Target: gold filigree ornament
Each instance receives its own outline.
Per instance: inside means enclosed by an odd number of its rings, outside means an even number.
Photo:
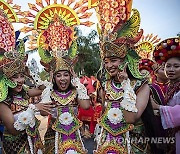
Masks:
[[[53,99],[57,102],[58,102],[59,105],[66,105],[73,101],[76,97],[77,94],[75,90],[73,90],[71,94],[70,95],[70,96],[64,98],[60,96],[57,94],[56,93],[54,90],[51,95],[52,99]]]
[[[148,59],[152,60],[153,54],[153,52],[157,43],[159,43],[161,39],[157,37],[159,36],[155,35],[157,36],[153,36],[153,34],[148,34],[145,36],[143,35],[139,42],[136,44],[135,49],[139,56],[143,59]]]
[[[7,64],[7,65],[3,67],[3,71],[5,75],[9,78],[16,74],[17,73],[23,73],[25,70],[25,66],[23,62],[21,60],[17,59],[16,60],[9,64]]]
[[[90,26],[94,24],[93,22],[87,20],[92,16],[92,12],[87,12],[88,8],[88,0],[80,0],[76,2],[73,0],[62,0],[59,2],[56,0],[51,4],[49,0],[36,0],[36,4],[30,3],[28,3],[29,6],[29,10],[23,12],[23,18],[20,19],[20,23],[21,22],[25,24],[30,24],[30,26],[26,26],[20,30],[26,33],[35,29],[39,34],[37,39],[37,36],[33,36],[31,41],[30,39],[30,43],[31,45],[29,48],[32,50],[44,44],[44,47],[46,43],[42,35],[44,31],[48,29],[50,25],[53,21],[55,16],[58,16],[64,26],[70,27],[72,28],[77,25],[82,25],[90,27]],[[36,45],[35,43],[35,39],[39,41]],[[56,35],[52,33],[52,35],[58,39]],[[33,23],[33,27],[31,26]],[[57,30],[58,29],[53,29],[55,30]],[[53,32],[57,33],[56,31]]]
[[[107,80],[106,88],[107,94],[111,94],[110,95],[113,100],[118,100],[123,97],[124,93],[123,89],[119,91],[119,92],[114,90],[112,86],[110,79],[108,82]]]
[[[17,99],[14,99],[13,103],[20,106],[27,107],[28,107],[29,103],[29,101],[24,99],[20,99],[16,98]]]
[[[127,50],[127,46],[125,44],[121,44],[121,46],[119,46],[113,43],[109,42],[104,42],[101,48],[102,49],[101,52],[101,56],[103,60],[105,57],[110,57],[112,56],[124,58],[126,56]]]

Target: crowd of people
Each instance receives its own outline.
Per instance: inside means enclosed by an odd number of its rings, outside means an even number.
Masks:
[[[33,154],[37,153],[54,154],[84,154],[89,152],[84,144],[84,138],[93,138],[95,143],[93,153],[96,154],[158,154],[180,154],[180,41],[179,37],[168,38],[158,42],[151,48],[152,58],[147,56],[143,57],[140,52],[148,55],[143,47],[137,44],[142,37],[143,31],[139,30],[140,20],[140,16],[138,10],[129,11],[131,2],[119,1],[110,2],[103,0],[99,2],[96,10],[99,17],[99,21],[100,27],[98,27],[99,37],[100,55],[102,64],[96,76],[79,76],[75,73],[74,66],[77,61],[77,47],[72,26],[67,19],[57,14],[57,10],[46,28],[38,27],[42,30],[39,40],[38,49],[42,64],[49,75],[47,80],[43,81],[39,76],[38,72],[34,66],[31,69],[26,66],[27,56],[25,51],[24,40],[17,40],[12,25],[5,11],[0,8],[0,97],[0,153],[11,154]],[[48,117],[47,127],[43,142],[39,131],[40,121],[36,117],[37,112],[43,116]],[[26,82],[27,78],[34,81],[33,86],[29,87]],[[108,12],[111,6],[114,12]],[[112,13],[111,19],[108,15]],[[3,5],[7,4],[3,1]]]

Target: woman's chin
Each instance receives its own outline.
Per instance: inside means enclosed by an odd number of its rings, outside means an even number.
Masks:
[[[60,91],[65,91],[69,88],[67,86],[65,87],[58,87]]]
[[[109,73],[111,77],[114,77],[118,74],[115,72],[111,73]]]

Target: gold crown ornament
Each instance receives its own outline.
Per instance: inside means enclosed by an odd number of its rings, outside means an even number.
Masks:
[[[21,59],[17,59],[13,61],[13,62],[6,65],[4,65],[3,70],[4,74],[9,78],[18,73],[22,73],[25,72],[25,66],[23,62],[24,61],[19,60]]]
[[[126,56],[127,50],[127,46],[125,44],[117,45],[111,42],[104,42],[102,46],[101,47],[101,58],[104,59],[105,57],[109,57],[113,56],[123,58]]]
[[[54,62],[54,65],[51,65],[55,67],[53,68],[52,69],[55,74],[56,72],[65,70],[70,71],[71,67],[70,63],[64,58],[61,57],[57,58],[56,58]]]
[[[119,69],[123,69],[126,63],[128,64],[128,68],[133,76],[136,78],[141,79],[143,78],[139,71],[139,61],[140,57],[135,50],[135,46],[142,36],[143,35],[143,31],[140,27],[140,14],[138,10],[136,9],[132,9],[132,0],[100,0],[96,8],[97,16],[99,23],[97,26],[97,30],[99,35],[100,41],[101,56],[102,60],[107,57],[111,57],[113,56],[124,59],[124,60],[123,64],[119,66]]]
[[[128,49],[134,47],[134,45],[138,42],[142,35],[143,31],[141,29],[139,32],[140,22],[140,16],[138,11],[134,9],[133,10],[133,15],[130,17],[132,2],[132,0],[125,0],[119,1],[115,0],[111,1],[101,0],[99,3],[96,8],[97,16],[99,20],[99,24],[97,28],[100,37],[101,57],[103,59],[106,57],[114,56],[118,57],[123,58],[127,55],[128,51]]]

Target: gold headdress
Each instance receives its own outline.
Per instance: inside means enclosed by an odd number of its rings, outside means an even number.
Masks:
[[[20,31],[27,32],[32,30],[37,32],[36,34],[31,36],[29,41],[30,47],[28,47],[32,50],[37,47],[39,51],[39,54],[41,58],[41,64],[47,68],[46,70],[54,69],[52,71],[62,70],[60,69],[65,69],[69,70],[73,60],[76,55],[77,49],[77,44],[74,37],[74,26],[79,25],[91,26],[94,22],[84,21],[88,18],[93,14],[90,12],[86,12],[88,9],[88,0],[79,0],[77,3],[73,0],[66,0],[66,5],[64,0],[59,4],[55,0],[53,4],[50,4],[50,1],[45,0],[45,2],[41,1],[36,1],[36,4],[28,3],[30,11],[24,11],[24,18],[20,19],[20,21],[26,24],[29,23],[34,23],[34,27],[25,27]],[[70,59],[70,62],[64,59],[66,58]],[[37,38],[37,45],[34,43]],[[47,6],[44,4],[47,3]],[[34,10],[36,13],[35,15]]]
[[[157,36],[153,36],[153,34],[148,34],[145,36],[143,35],[139,42],[135,45],[135,49],[138,54],[141,58],[139,67],[140,71],[142,69],[148,70],[149,72],[156,71],[161,67],[159,64],[154,61],[153,56],[153,52],[155,48],[155,45],[160,42],[161,39],[156,35]]]
[[[138,11],[139,10],[134,9],[133,8],[131,12],[132,2],[132,0],[99,0],[99,2],[96,8],[97,16],[98,16],[99,24],[97,27],[100,39],[101,57],[103,59],[107,57],[116,56],[114,57],[124,58],[124,62],[120,67],[121,70],[125,65],[127,61],[128,67],[132,75],[137,78],[143,78],[140,73],[138,68],[139,66],[139,61],[140,57],[138,55],[135,50],[135,44],[139,41],[142,36],[143,32],[143,29],[139,30],[140,26],[140,15]]]
[[[23,62],[19,59],[15,59],[13,62],[8,64],[3,67],[3,71],[5,75],[9,78],[16,74],[17,73],[24,73],[25,71],[25,66]]]
[[[23,63],[25,57],[24,54],[25,47],[24,49],[24,44],[20,42],[18,45],[18,46],[15,47],[16,43],[15,34],[14,29],[11,22],[18,22],[18,18],[16,12],[12,9],[20,10],[20,6],[16,5],[12,8],[10,5],[11,3],[12,5],[12,1],[8,1],[8,3],[2,0],[0,0],[0,45],[1,49],[0,62],[0,67],[3,71],[6,76],[9,77],[13,76],[16,73],[24,71],[25,66]],[[17,50],[16,52],[15,49],[17,47],[18,52]]]
[[[98,14],[98,17],[101,28],[99,27],[98,26],[98,31],[100,36],[101,56],[103,60],[105,58],[103,57],[112,56],[116,56],[121,58],[125,57],[128,51],[128,48],[133,46],[136,42],[138,42],[141,37],[142,33],[142,30],[138,32],[140,24],[140,20],[139,13],[137,10],[133,10],[133,14],[130,19],[130,17],[132,2],[132,0],[125,0],[117,1],[113,0],[113,1],[100,0],[96,10]]]
[[[122,44],[119,46],[111,42],[104,42],[101,47],[101,56],[103,60],[105,57],[109,57],[113,56],[123,58],[126,56],[127,50],[127,46],[124,44]]]
[[[25,58],[24,55],[24,49],[22,45],[23,43],[18,44],[18,53],[17,51],[13,51],[15,48],[16,42],[14,29],[12,25],[12,22],[18,22],[18,18],[17,16],[20,12],[20,6],[16,5],[10,6],[14,3],[13,2],[12,0],[8,1],[0,0],[0,102],[4,101],[6,99],[8,92],[8,87],[12,88],[16,87],[16,83],[12,82],[8,77],[12,77],[15,73],[23,72],[24,70],[23,58]]]

